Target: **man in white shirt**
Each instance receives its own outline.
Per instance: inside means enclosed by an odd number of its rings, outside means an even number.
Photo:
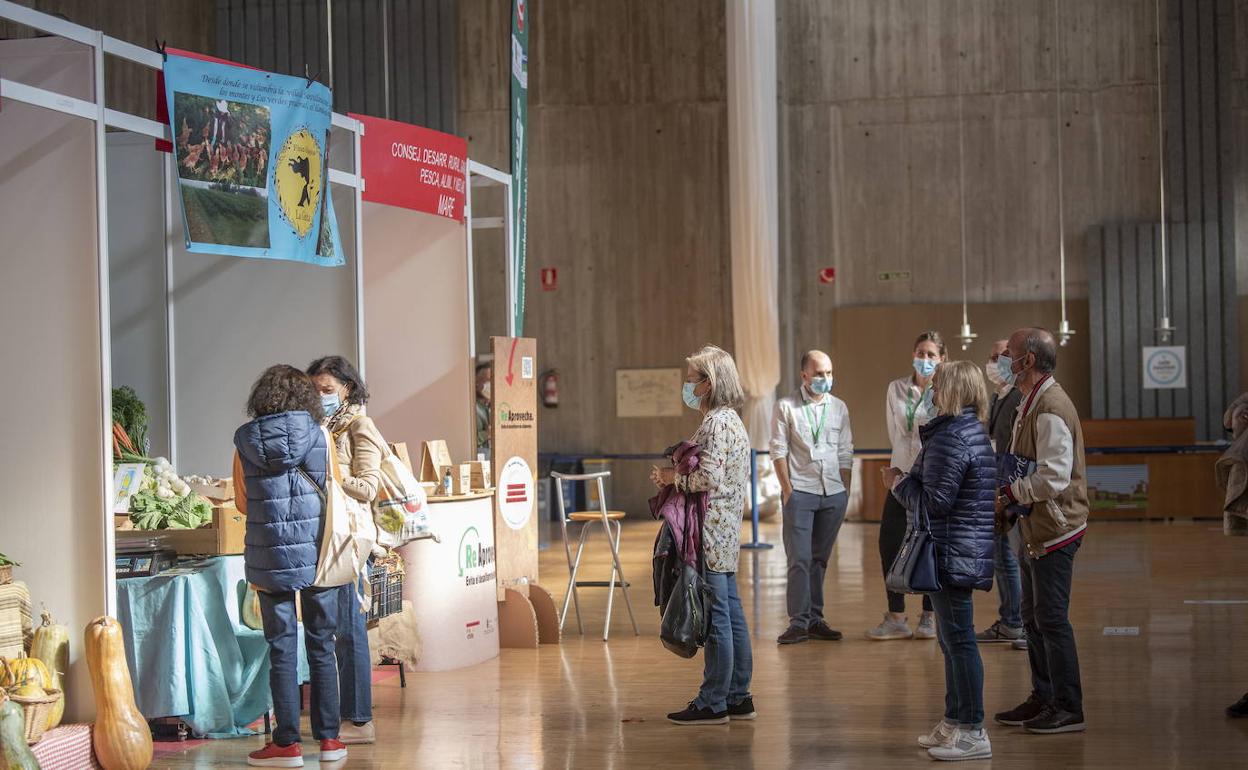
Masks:
[[[770,451],[782,491],[783,509],[783,537],[788,562],[787,605],[791,626],[776,640],[781,644],[796,644],[812,638],[833,641],[842,639],[841,632],[831,629],[823,618],[823,583],[828,561],[847,508],[852,471],[853,445],[848,409],[842,400],[830,395],[833,383],[833,366],[827,354],[817,350],[806,353],[801,360],[801,387],[795,393],[778,401],[774,410]]]

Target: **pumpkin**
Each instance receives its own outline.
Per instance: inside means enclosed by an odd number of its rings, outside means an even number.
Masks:
[[[47,689],[52,687],[53,683],[49,670],[40,659],[27,656],[23,651],[18,657],[4,660],[3,671],[0,671],[0,687],[7,689],[20,687],[32,679],[42,688]]]
[[[69,658],[69,648],[68,631],[65,626],[56,624],[50,613],[45,609],[42,614],[42,624],[35,630],[31,647],[30,657],[41,661],[49,671],[51,683],[46,689],[56,689],[64,692],[64,678],[68,672]],[[64,715],[65,697],[61,697],[52,708],[47,729],[52,729],[60,724]]]
[[[95,754],[103,770],[145,770],[153,759],[153,741],[148,725],[136,707],[133,688],[125,654],[121,626],[116,619],[106,616],[90,621],[85,630],[85,655],[90,672],[97,714],[92,737]]]
[[[242,611],[242,621],[245,626],[254,630],[263,630],[263,625],[258,595],[256,590],[252,585],[248,584],[243,600]]]
[[[18,704],[6,698],[0,705],[0,770],[39,770],[39,764],[27,744],[23,709]]]

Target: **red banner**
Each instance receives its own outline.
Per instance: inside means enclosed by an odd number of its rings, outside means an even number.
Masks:
[[[430,213],[463,222],[466,187],[467,141],[462,138],[425,128],[379,118],[353,114],[350,116],[364,123],[365,132],[362,141],[362,169],[365,182],[363,200]]]

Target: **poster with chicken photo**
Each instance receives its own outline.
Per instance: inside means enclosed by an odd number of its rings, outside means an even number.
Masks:
[[[332,117],[330,90],[318,82],[219,63],[171,55],[165,60],[164,79],[187,245],[190,252],[290,260],[331,266],[345,263],[328,184],[327,140]]]

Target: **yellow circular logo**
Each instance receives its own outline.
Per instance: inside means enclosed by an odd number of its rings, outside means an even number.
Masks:
[[[278,155],[274,170],[274,182],[283,218],[290,224],[301,239],[312,230],[322,188],[322,153],[318,140],[304,127],[290,135],[283,145]]]

